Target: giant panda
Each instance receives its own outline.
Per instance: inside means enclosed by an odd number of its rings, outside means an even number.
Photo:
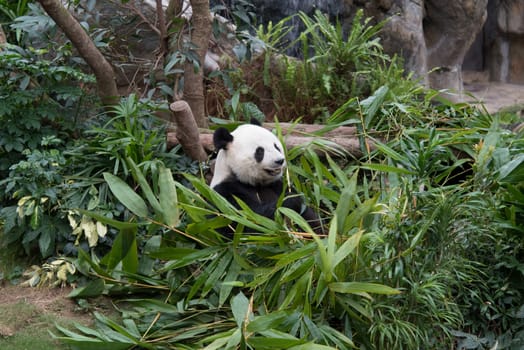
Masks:
[[[213,139],[215,149],[218,153],[215,162],[214,174],[209,186],[238,208],[238,204],[235,197],[241,200],[255,212],[269,218],[274,218],[278,202],[283,190],[283,175],[286,164],[284,149],[279,139],[271,132],[263,127],[256,119],[252,119],[251,123],[238,126],[234,131],[230,132],[225,128],[221,127],[214,132]],[[283,200],[282,205],[298,212],[317,231],[321,223],[315,211],[305,205],[300,197],[292,193]]]

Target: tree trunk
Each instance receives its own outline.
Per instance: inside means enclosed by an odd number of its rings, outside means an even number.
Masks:
[[[193,159],[200,161],[204,161],[207,159],[207,155],[200,140],[199,130],[196,124],[195,119],[187,102],[183,101],[176,101],[170,105],[170,108],[173,112],[173,120],[177,127],[175,136],[177,140],[181,145],[185,153]]]
[[[1,23],[0,26],[0,50],[2,50],[2,45],[6,44],[7,42],[6,36],[2,28]]]
[[[186,63],[184,73],[184,90],[183,97],[189,104],[195,118],[197,125],[202,128],[208,127],[208,122],[205,108],[204,89],[203,80],[205,56],[207,51],[211,33],[211,16],[209,8],[209,0],[191,0],[193,12],[191,23],[191,42],[196,46],[200,64],[200,68],[196,73],[192,62]]]
[[[116,104],[119,100],[119,96],[116,84],[115,75],[112,67],[95,45],[89,36],[78,22],[62,4],[59,0],[38,0],[47,13],[64,32],[82,57],[93,71],[97,81],[98,91],[99,96],[103,104],[107,106]]]

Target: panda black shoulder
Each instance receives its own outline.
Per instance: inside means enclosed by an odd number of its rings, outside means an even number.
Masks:
[[[227,149],[227,145],[233,141],[233,137],[231,133],[225,128],[223,127],[219,127],[221,128],[216,129],[213,135],[213,141],[216,151],[218,151],[221,149]]]
[[[262,123],[257,119],[253,117],[253,118],[250,119],[250,124],[260,126],[262,126]]]

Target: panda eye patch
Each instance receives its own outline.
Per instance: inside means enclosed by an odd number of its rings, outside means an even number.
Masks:
[[[257,147],[255,153],[255,160],[259,163],[263,160],[265,151],[263,147]]]
[[[277,144],[275,142],[274,145],[275,149],[279,152],[281,152],[281,151]]]

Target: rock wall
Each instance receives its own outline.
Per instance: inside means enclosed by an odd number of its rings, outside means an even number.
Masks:
[[[485,70],[489,71],[490,79],[494,81],[506,82],[511,83],[524,84],[524,1],[520,0],[490,0],[489,8],[492,9],[487,23],[481,36],[484,39],[483,44],[483,54],[486,58],[485,66],[481,67]]]

